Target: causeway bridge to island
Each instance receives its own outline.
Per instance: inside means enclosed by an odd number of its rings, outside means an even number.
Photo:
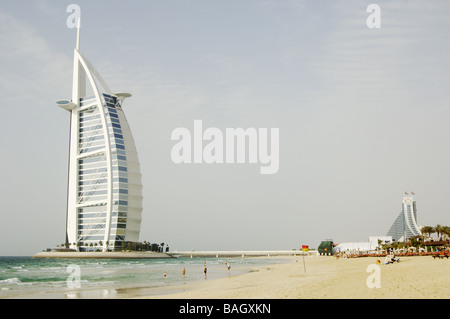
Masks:
[[[239,257],[243,258],[248,257],[265,257],[288,256],[298,256],[317,255],[316,251],[310,251],[306,252],[299,250],[260,251],[196,251],[192,250],[190,251],[158,252],[126,251],[128,252],[88,252],[66,251],[46,251],[40,252],[34,255],[33,258],[63,258],[85,259],[89,258],[98,259],[154,259],[158,258],[195,257],[213,257],[217,258],[222,257]]]
[[[193,251],[181,251],[165,252],[169,255],[175,257],[213,257],[217,258],[222,257],[239,257],[243,258],[248,257],[264,257],[287,256],[299,256],[306,255],[304,256],[312,255],[316,255],[316,251],[289,250],[282,250],[260,251]]]

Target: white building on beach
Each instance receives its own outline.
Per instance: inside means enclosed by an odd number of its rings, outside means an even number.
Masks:
[[[392,236],[370,236],[368,242],[351,242],[336,244],[333,248],[332,252],[335,254],[341,252],[363,252],[374,251],[381,246],[379,245],[392,242]]]
[[[420,227],[417,223],[417,213],[416,202],[414,199],[414,193],[408,194],[406,192],[402,202],[402,210],[390,228],[386,236],[370,236],[368,242],[351,242],[338,244],[333,247],[333,253],[346,252],[362,252],[375,251],[379,247],[379,243],[390,243],[394,241],[404,241],[405,238],[409,238],[414,236],[421,235]]]
[[[73,88],[71,100],[58,100],[57,105],[70,113],[69,170],[68,174],[66,236],[66,242],[74,249],[82,249],[91,244],[100,245],[102,250],[113,249],[125,241],[138,241],[142,214],[142,189],[140,167],[137,152],[131,131],[122,108],[124,99],[132,95],[127,93],[113,93],[93,66],[80,52],[80,28],[78,24],[77,43],[74,53]]]
[[[422,234],[420,229],[422,228],[418,224],[417,215],[417,211],[416,202],[413,197],[414,193],[413,192],[411,196],[406,192],[402,202],[402,210],[390,228],[387,234],[388,236],[392,236],[394,240],[399,241],[403,241],[408,238]]]

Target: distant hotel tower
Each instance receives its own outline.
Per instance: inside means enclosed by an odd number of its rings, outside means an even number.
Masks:
[[[142,189],[140,167],[134,140],[122,108],[123,100],[132,95],[127,93],[112,93],[102,78],[90,63],[79,51],[80,29],[78,24],[77,43],[74,53],[73,86],[72,100],[57,101],[57,105],[70,112],[70,132],[66,238],[66,242],[74,249],[86,250],[86,246],[96,246],[103,250],[119,248],[124,241],[138,241],[140,230],[142,207]],[[92,92],[87,97],[87,89]]]
[[[420,229],[417,223],[417,213],[416,202],[413,198],[406,193],[403,199],[402,206],[402,210],[399,216],[395,220],[387,234],[387,236],[392,236],[393,239],[397,241],[403,241],[408,238],[422,234]]]

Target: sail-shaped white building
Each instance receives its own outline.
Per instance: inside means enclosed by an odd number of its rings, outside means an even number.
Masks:
[[[98,246],[104,251],[117,249],[124,242],[138,242],[142,215],[142,190],[140,166],[133,137],[122,107],[124,99],[132,95],[128,93],[113,93],[93,66],[80,52],[80,27],[78,23],[77,42],[74,52],[73,85],[72,100],[60,100],[56,104],[70,113],[70,133],[68,185],[66,232],[66,242],[72,249],[83,250],[87,247]],[[93,92],[87,96],[88,91]]]
[[[404,241],[408,238],[415,236],[421,235],[421,228],[418,224],[416,202],[412,196],[407,195],[403,197],[402,206],[402,210],[388,231],[387,236],[391,236],[394,240],[399,241]]]

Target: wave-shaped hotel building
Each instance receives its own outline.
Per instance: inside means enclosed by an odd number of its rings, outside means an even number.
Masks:
[[[77,43],[74,53],[73,84],[72,100],[58,100],[57,105],[70,112],[70,132],[68,186],[66,233],[66,242],[72,249],[83,250],[87,247],[95,245],[104,251],[117,249],[125,242],[137,242],[139,237],[142,211],[142,190],[140,166],[133,136],[122,108],[124,99],[132,95],[128,93],[113,93],[89,61],[79,51],[80,29],[78,25]]]
[[[416,236],[421,235],[421,228],[418,224],[416,202],[413,197],[406,193],[402,202],[402,210],[388,231],[387,236],[391,236],[396,241],[404,241],[408,238]]]

